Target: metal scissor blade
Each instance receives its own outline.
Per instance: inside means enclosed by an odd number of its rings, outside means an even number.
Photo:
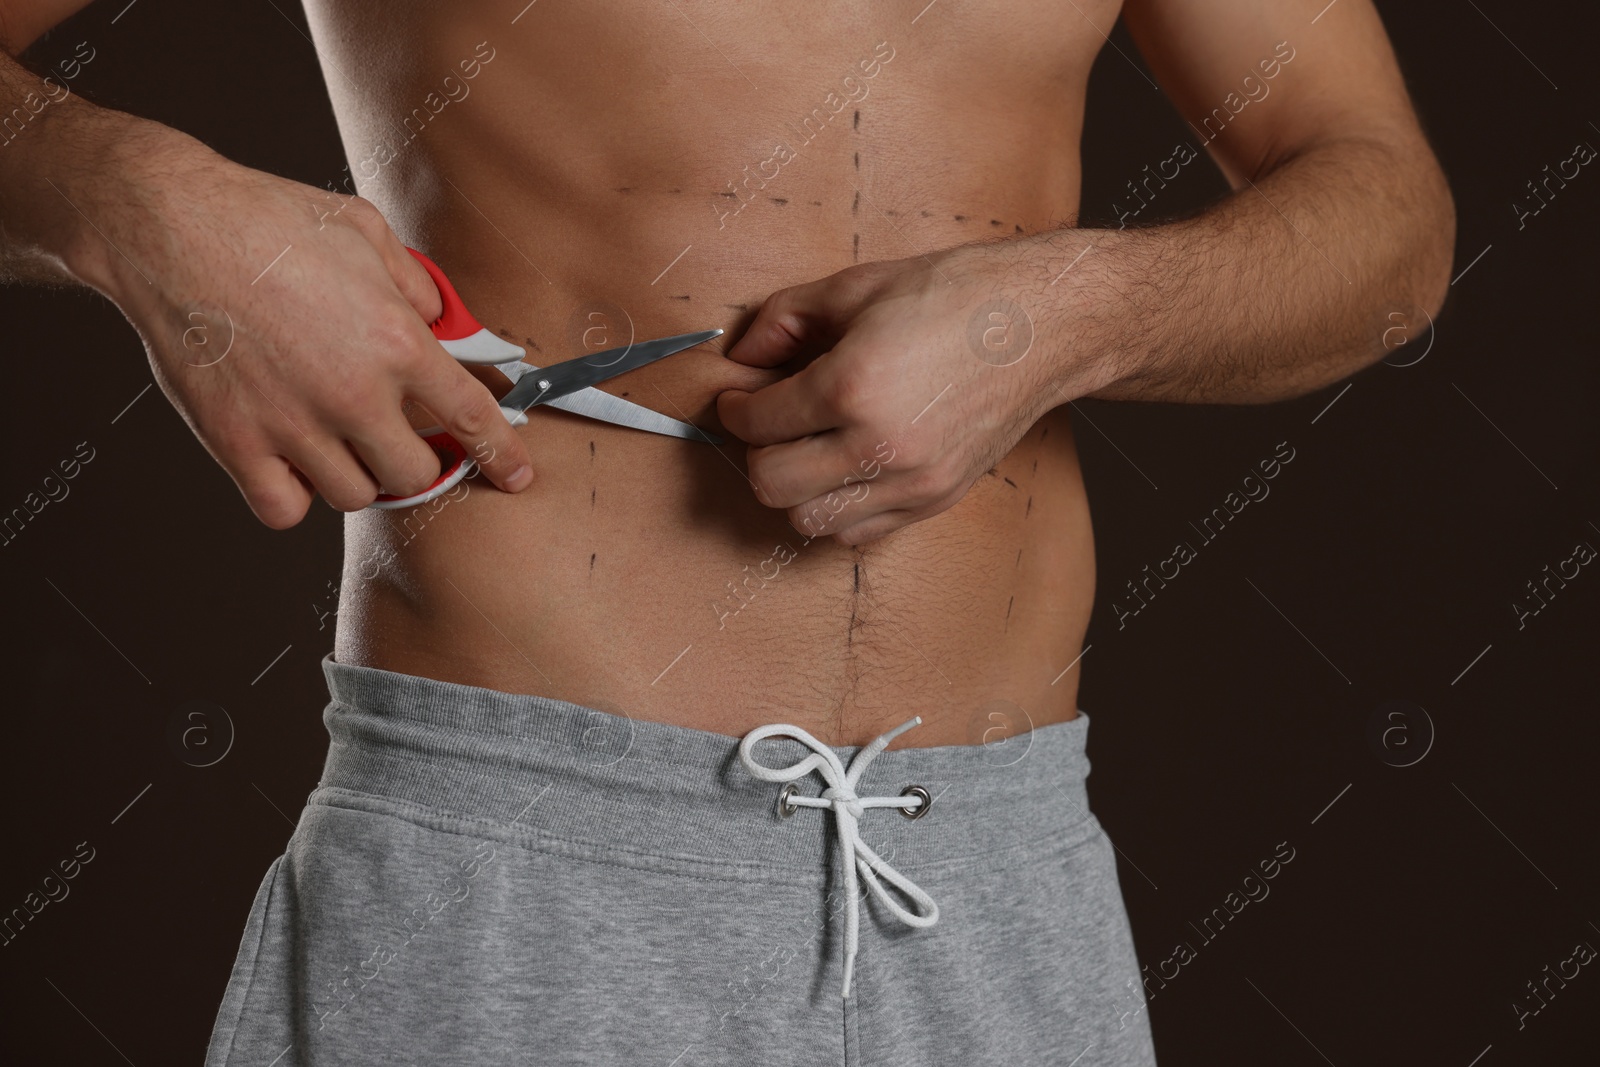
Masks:
[[[695,426],[597,389],[589,388],[546,402],[548,406],[609,423],[669,436],[701,441],[715,445],[722,443],[720,438],[701,430]]]
[[[499,402],[501,407],[520,411],[573,393],[702,343],[722,334],[721,328],[647,341],[564,362],[522,377]]]

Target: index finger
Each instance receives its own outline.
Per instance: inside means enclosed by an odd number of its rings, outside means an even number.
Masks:
[[[493,484],[507,492],[518,492],[532,482],[532,472],[526,447],[506,418],[490,390],[434,341],[439,358],[425,360],[425,370],[410,382],[409,393],[437,417],[442,427],[459,442]]]

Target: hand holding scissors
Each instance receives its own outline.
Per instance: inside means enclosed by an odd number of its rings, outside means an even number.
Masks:
[[[474,318],[442,271],[427,257],[413,249],[407,249],[429,273],[439,291],[444,311],[429,327],[446,351],[461,363],[494,367],[514,382],[511,390],[498,401],[501,411],[513,426],[526,425],[528,407],[548,405],[616,424],[716,444],[721,440],[690,425],[594,388],[596,384],[697,345],[722,334],[721,328],[635,343],[567,361],[541,369],[523,361],[524,350],[492,334]],[[450,460],[433,484],[418,494],[402,498],[380,493],[370,508],[395,509],[423,504],[450,490],[476,467],[463,446],[440,426],[416,431],[437,451]]]

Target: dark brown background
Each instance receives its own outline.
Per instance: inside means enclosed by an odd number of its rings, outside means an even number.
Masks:
[[[1186,941],[1197,951],[1149,1007],[1164,1066],[1267,1062],[1275,1065],[1595,1063],[1600,1045],[1600,964],[1590,965],[1519,1031],[1512,1000],[1583,940],[1600,949],[1600,565],[1589,566],[1520,631],[1510,603],[1581,541],[1600,547],[1595,248],[1600,168],[1588,167],[1520,232],[1511,203],[1582,139],[1600,148],[1592,22],[1505,0],[1381,4],[1416,100],[1455,189],[1460,223],[1454,286],[1429,350],[1414,366],[1379,365],[1316,395],[1266,408],[1079,404],[1080,439],[1100,543],[1097,615],[1080,704],[1093,716],[1093,803],[1124,857],[1122,873],[1141,958],[1150,965]],[[330,582],[338,580],[341,524],[322,506],[292,532],[263,528],[155,388],[139,344],[116,309],[92,293],[0,289],[9,384],[0,511],[19,505],[81,441],[96,449],[67,497],[46,507],[0,555],[9,637],[4,718],[6,863],[0,913],[21,902],[80,841],[95,858],[0,954],[7,1063],[199,1063],[255,888],[316,781],[326,745],[319,660],[332,626],[318,629]],[[304,20],[295,4],[99,3],[30,51],[48,66],[86,39],[98,51],[73,88],[193,133],[237,161],[324,187],[345,166]],[[1113,219],[1112,200],[1145,167],[1193,136],[1135,66],[1135,51],[1120,28],[1094,70],[1085,156],[1085,216]],[[1286,440],[1297,457],[1194,562],[1120,631],[1111,607],[1127,580],[1168,554],[1257,462]],[[227,758],[205,769],[184,765],[167,728],[186,700],[222,707],[238,733]],[[1296,853],[1265,900],[1249,905],[1209,944],[1190,926],[1220,905],[1280,841]],[[1186,166],[1155,211],[1192,210],[1225,189],[1205,162]],[[1402,731],[1375,747],[1367,731],[1385,701],[1411,701]],[[1389,361],[1414,361],[1430,340],[1420,332]]]

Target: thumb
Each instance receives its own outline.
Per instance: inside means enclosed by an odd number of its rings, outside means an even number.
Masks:
[[[842,334],[861,301],[857,288],[841,273],[816,281],[780,290],[768,297],[748,329],[728,351],[725,357],[738,363],[758,367],[775,367],[803,355],[815,355],[828,351]]]

